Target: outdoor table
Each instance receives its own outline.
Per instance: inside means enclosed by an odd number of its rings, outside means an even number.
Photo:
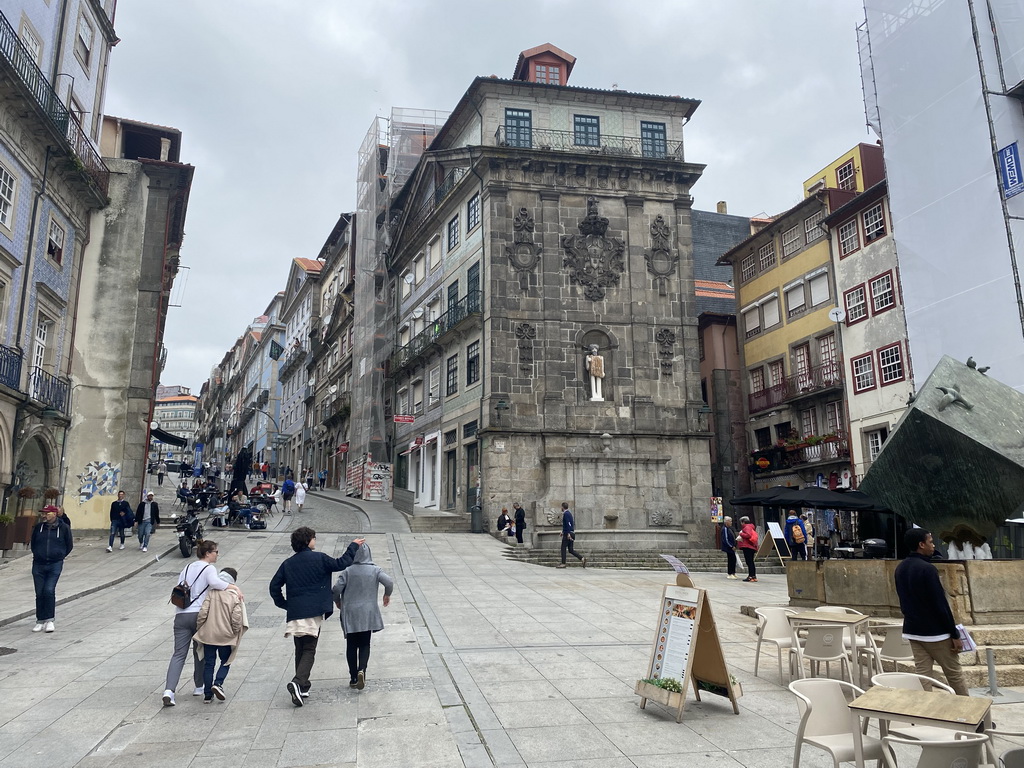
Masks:
[[[986,697],[967,697],[935,691],[927,691],[875,686],[848,704],[851,712],[855,751],[855,762],[858,768],[864,768],[861,718],[875,718],[879,720],[880,732],[884,735],[888,721],[894,721],[939,726],[956,730],[974,733],[982,722],[991,727],[988,719],[993,699]]]
[[[850,614],[845,612],[830,612],[811,611],[788,615],[789,624],[834,624],[847,626],[850,634],[851,678],[852,683],[853,666],[857,658],[857,636],[868,623],[871,617],[867,615]],[[858,682],[860,682],[860,667],[858,664],[857,671]]]

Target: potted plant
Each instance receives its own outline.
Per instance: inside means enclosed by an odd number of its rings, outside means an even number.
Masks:
[[[17,494],[19,501],[19,510],[15,522],[15,531],[14,535],[16,543],[29,544],[31,539],[31,531],[36,521],[35,512],[31,507],[31,500],[35,498],[37,494],[35,489],[30,487],[22,487]]]
[[[7,514],[0,514],[0,550],[7,550],[12,549],[15,541],[15,520],[14,516]]]
[[[60,495],[59,489],[50,487],[43,490],[43,497],[44,503],[51,503],[55,501]]]
[[[673,678],[649,678],[636,681],[635,694],[670,708],[678,709],[682,702],[683,693],[681,682]]]

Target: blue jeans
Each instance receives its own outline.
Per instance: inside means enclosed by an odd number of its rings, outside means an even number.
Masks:
[[[36,622],[52,621],[55,617],[55,589],[63,567],[63,561],[49,563],[33,560],[32,571],[36,597]]]
[[[112,547],[115,539],[115,536],[119,534],[120,538],[120,542],[123,546],[125,542],[125,536],[124,527],[117,521],[112,521],[110,527],[110,534],[108,543],[108,547]]]
[[[138,538],[141,546],[148,549],[149,540],[153,530],[153,525],[151,521],[140,521],[138,524]]]
[[[231,666],[226,663],[232,652],[232,646],[220,646],[204,644],[204,697],[212,697],[212,685],[223,686]],[[214,668],[218,655],[221,663],[214,679]]]

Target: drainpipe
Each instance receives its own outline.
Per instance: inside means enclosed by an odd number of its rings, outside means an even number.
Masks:
[[[60,15],[56,38],[57,46],[54,53],[54,57],[51,70],[50,82],[55,84],[60,67],[61,61],[63,54],[64,32],[66,24],[69,0],[62,0]]]
[[[488,377],[486,371],[486,357],[487,343],[484,316],[484,297],[480,297],[481,320],[480,369],[482,391],[479,403],[478,425],[483,424],[485,394],[490,392]],[[479,180],[480,187],[481,207],[481,284],[486,285],[485,276],[489,274],[486,257],[486,237],[484,231],[484,214],[483,205],[484,179],[476,169],[471,146],[467,148],[470,160],[470,170]],[[485,484],[484,467],[484,448],[482,434],[478,437],[479,465],[479,487],[480,491],[477,502],[483,509]],[[480,138],[482,146],[484,133],[484,119],[477,102],[473,100],[472,105],[478,116],[480,123]],[[483,289],[479,287],[480,292],[484,293]]]

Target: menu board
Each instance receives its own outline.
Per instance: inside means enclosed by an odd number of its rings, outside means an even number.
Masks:
[[[697,617],[698,593],[696,589],[675,588],[671,596],[667,595],[663,598],[658,638],[649,677],[653,678],[670,677],[680,680],[684,679],[689,662],[694,633],[694,622]]]

